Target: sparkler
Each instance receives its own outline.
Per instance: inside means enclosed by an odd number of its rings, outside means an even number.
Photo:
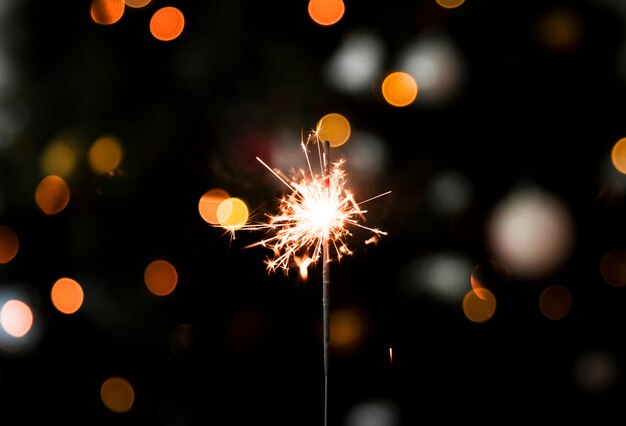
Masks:
[[[329,303],[331,246],[337,262],[345,255],[353,254],[346,244],[346,238],[352,236],[351,227],[362,228],[374,234],[366,243],[370,243],[373,238],[388,234],[383,231],[363,225],[366,211],[361,208],[362,204],[390,193],[389,191],[357,203],[352,193],[345,188],[346,176],[343,158],[331,164],[330,157],[330,141],[319,141],[318,130],[310,133],[306,141],[302,141],[301,145],[306,158],[307,170],[301,170],[290,177],[277,169],[273,169],[257,157],[258,161],[286,186],[289,192],[280,199],[276,216],[267,214],[267,222],[244,225],[241,229],[264,230],[271,235],[247,247],[262,246],[273,250],[273,257],[266,259],[267,271],[274,272],[281,269],[287,273],[293,265],[299,268],[302,278],[306,279],[307,267],[322,258],[323,304],[323,333],[325,388],[325,425],[327,420],[329,345]],[[316,172],[309,158],[308,146],[314,143],[317,147],[320,171]]]

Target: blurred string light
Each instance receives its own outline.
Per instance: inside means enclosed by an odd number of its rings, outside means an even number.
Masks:
[[[200,338],[199,332],[197,328],[190,324],[184,324],[177,324],[170,332],[168,342],[170,351],[179,358],[184,359],[194,358],[198,354],[198,349]]]
[[[468,290],[469,280],[473,267],[472,262],[463,254],[452,252],[441,252],[419,257],[410,262],[405,268],[402,280],[403,289],[407,295],[426,295],[447,304],[457,306],[462,300]]]
[[[126,413],[130,411],[134,404],[135,400],[135,393],[134,388],[130,382],[126,378],[118,376],[111,376],[104,380],[100,389],[100,397],[102,402],[107,409],[115,413]]]
[[[328,26],[336,24],[343,16],[345,12],[345,3],[341,0],[310,0],[308,4],[308,12],[311,19],[317,24],[324,26]]]
[[[124,0],[124,2],[128,7],[135,8],[141,8],[146,6],[152,1],[150,0]]]
[[[150,32],[153,36],[155,38],[162,41],[172,41],[180,36],[185,26],[185,21],[183,13],[178,8],[170,6],[159,8],[153,15],[149,23]]]
[[[463,299],[462,306],[466,318],[475,323],[482,323],[491,319],[495,313],[497,304],[497,300],[495,294],[489,289],[481,287],[467,291]]]
[[[539,299],[539,306],[542,314],[549,320],[560,320],[566,317],[569,313],[572,307],[573,301],[573,297],[569,288],[564,285],[558,284],[547,286],[541,293]]]
[[[0,290],[0,349],[9,354],[22,354],[35,348],[40,339],[42,325],[37,316],[33,304],[33,296],[25,285],[10,285],[4,282]]]
[[[171,294],[175,289],[178,283],[178,274],[176,269],[169,261],[161,259],[157,259],[148,264],[144,271],[144,282],[148,290],[153,294],[159,296],[166,296]]]
[[[441,6],[447,9],[453,9],[458,7],[462,5],[465,1],[466,0],[436,0],[437,3]]]
[[[345,421],[345,426],[401,426],[401,421],[400,410],[396,404],[390,400],[383,398],[371,398],[360,402],[353,406],[347,411]]]
[[[110,135],[103,135],[93,142],[88,151],[87,158],[90,169],[97,174],[114,174],[119,167],[124,157],[124,153],[121,142],[116,136]]]
[[[50,296],[53,306],[60,312],[64,314],[73,314],[77,312],[83,304],[84,294],[82,287],[75,279],[64,277],[57,280],[53,285],[50,292]]]
[[[591,394],[603,394],[613,389],[621,379],[622,371],[621,364],[612,352],[604,350],[596,349],[594,350],[588,350],[576,359],[573,366],[573,375],[574,381],[580,389]]]
[[[382,95],[386,102],[395,107],[405,107],[413,103],[417,96],[418,92],[418,85],[412,75],[402,71],[396,71],[387,75],[383,80],[381,89]]]
[[[23,301],[16,299],[10,299],[2,304],[0,311],[0,324],[6,333],[13,337],[20,338],[26,335],[30,330],[33,324],[33,313],[29,306]]]
[[[46,145],[40,156],[39,162],[40,166],[40,172],[44,175],[56,175],[67,180],[73,174],[79,161],[80,151],[79,144],[75,137],[69,134],[61,134],[49,141]]]
[[[92,0],[90,10],[91,17],[94,22],[101,25],[111,25],[119,21],[123,16],[125,9],[125,5],[124,0]]]
[[[626,137],[625,137],[618,140],[613,146],[611,152],[611,162],[614,168],[622,174],[626,174]]]
[[[40,210],[47,215],[54,215],[59,213],[65,209],[69,202],[70,198],[70,190],[66,182],[62,177],[55,175],[50,175],[43,178],[38,184],[35,190],[35,201]]]
[[[583,27],[582,18],[573,9],[562,6],[543,11],[534,24],[532,29],[537,42],[552,52],[558,54],[570,53],[577,49],[581,44],[583,37]]]
[[[606,252],[602,257],[600,264],[600,272],[602,277],[606,283],[613,287],[620,288],[626,286],[626,249],[622,248],[615,248]]]
[[[232,237],[235,238],[235,231],[244,227],[248,221],[249,217],[249,210],[247,204],[242,199],[235,197],[229,197],[221,202],[218,206],[216,214],[219,225],[229,231]]]
[[[334,148],[341,146],[346,143],[350,136],[351,132],[351,127],[347,118],[341,114],[337,113],[330,113],[323,116],[318,122],[316,129],[318,139],[322,141],[329,141],[331,147]]]
[[[487,244],[495,259],[503,262],[515,278],[530,280],[545,278],[563,264],[573,249],[574,239],[574,226],[571,213],[558,197],[538,188],[525,187],[514,190],[504,199],[495,205],[488,219]]]
[[[433,106],[446,105],[455,99],[463,85],[465,74],[465,67],[458,50],[450,38],[444,33],[430,33],[421,36],[399,52],[397,62],[397,67],[412,76],[419,85],[419,95],[415,101],[416,104],[421,104],[425,106]]]
[[[442,170],[430,179],[425,190],[425,199],[431,209],[437,213],[444,215],[454,215],[466,209],[470,204],[473,193],[473,189],[471,181],[462,173],[455,170]]]
[[[353,355],[361,349],[368,335],[368,322],[365,314],[354,309],[347,308],[338,309],[331,313],[330,318],[330,327],[329,340],[330,348],[335,355],[344,356],[348,356]],[[321,331],[321,326],[317,328]]]
[[[504,286],[508,287],[510,280],[509,271],[502,263],[490,258],[488,262],[478,264],[474,268],[470,277],[471,290],[466,293],[463,299],[463,311],[466,317],[471,321],[477,323],[482,323],[491,319],[495,314],[498,302],[497,297],[497,293],[503,290]]]
[[[340,43],[338,48],[329,59],[324,68],[324,78],[337,89],[346,93],[356,95],[370,92],[373,82],[380,77],[385,52],[383,42],[373,34],[368,32],[355,32],[347,35]]]
[[[0,225],[0,264],[5,264],[9,262],[14,259],[18,252],[19,248],[19,240],[17,235],[13,229],[9,227],[4,225]]]
[[[214,225],[219,225],[217,213],[218,208],[221,202],[229,198],[231,196],[226,191],[220,188],[212,188],[203,193],[198,203],[198,210],[202,219],[209,224]]]

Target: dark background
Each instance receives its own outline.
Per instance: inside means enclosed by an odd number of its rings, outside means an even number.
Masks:
[[[320,322],[322,313],[321,268],[313,268],[306,284],[294,274],[267,274],[263,248],[244,249],[260,235],[242,230],[235,239],[200,219],[197,202],[206,190],[219,187],[246,201],[251,210],[270,209],[279,188],[254,156],[266,157],[277,132],[286,129],[298,138],[327,113],[338,112],[349,118],[353,132],[366,129],[383,140],[386,156],[380,173],[355,176],[360,200],[391,189],[392,193],[368,204],[368,225],[388,231],[376,246],[365,246],[354,238],[355,255],[331,266],[331,311],[347,308],[360,313],[366,331],[358,347],[349,352],[331,352],[328,401],[329,425],[389,426],[439,423],[457,418],[499,424],[525,416],[567,420],[586,414],[623,419],[623,331],[625,294],[603,282],[599,267],[604,252],[624,244],[622,192],[606,195],[620,177],[610,169],[610,149],[624,135],[626,64],[625,7],[618,0],[487,2],[468,0],[458,9],[443,9],[433,1],[347,2],[343,20],[329,28],[316,25],[307,15],[307,1],[272,2],[155,0],[143,9],[127,8],[121,21],[105,27],[90,20],[88,2],[9,1],[1,31],[14,78],[0,95],[4,113],[16,123],[0,143],[0,223],[11,227],[21,240],[17,258],[0,268],[0,286],[21,288],[31,299],[40,333],[37,344],[21,352],[0,351],[0,424],[38,417],[73,424],[323,424],[324,378]],[[488,322],[477,324],[465,318],[460,303],[446,304],[424,293],[406,293],[407,270],[414,261],[442,252],[460,253],[472,266],[486,264],[493,255],[484,236],[491,209],[518,183],[528,181],[560,197],[572,214],[577,235],[566,263],[547,277],[529,282],[513,277],[499,287],[497,312]],[[344,38],[356,29],[376,33],[385,48],[384,73],[394,71],[394,57],[407,43],[434,30],[447,34],[457,47],[465,66],[463,87],[451,103],[435,107],[418,103],[402,109],[384,103],[377,86],[360,97],[339,91],[323,78],[323,69]],[[67,209],[54,216],[43,215],[32,199],[40,178],[39,155],[53,137],[70,132],[86,147],[102,134],[117,134],[126,150],[120,174],[95,177],[83,160],[68,182],[72,195]],[[452,217],[433,213],[425,196],[430,179],[442,170],[456,170],[471,182],[472,200]],[[536,34],[538,22],[554,10],[565,10],[578,18],[580,37],[571,49],[558,52]],[[85,288],[85,306],[71,317],[56,312],[48,300],[50,285],[61,276],[74,276]],[[142,280],[145,266],[155,258],[166,258],[178,269],[179,283],[173,294],[161,299],[147,292]],[[132,409],[123,415],[109,412],[98,398],[101,381],[116,374],[130,380],[137,396]],[[537,308],[540,290],[552,283],[566,284],[573,294],[573,308],[565,319],[550,322]],[[158,8],[172,5],[185,14],[183,35],[169,43],[155,40],[148,31],[149,16]],[[586,389],[576,377],[576,365],[586,355],[598,352],[609,361],[610,384],[601,391]],[[173,330],[182,323],[192,326],[182,345],[172,346]],[[370,414],[355,421],[359,407],[369,403]]]

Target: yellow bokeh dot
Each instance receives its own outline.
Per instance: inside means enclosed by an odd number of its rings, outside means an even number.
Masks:
[[[626,137],[617,141],[613,147],[611,153],[611,160],[614,167],[622,174],[626,174]]]
[[[331,147],[338,147],[346,143],[349,138],[351,133],[351,129],[349,121],[342,115],[337,113],[330,113],[321,118],[318,122],[316,132],[317,136],[320,141],[328,141]]]
[[[231,197],[222,201],[219,205],[217,211],[217,216],[220,226],[231,230],[238,229],[244,226],[248,220],[248,215],[249,213],[248,208],[244,201],[238,198]]]
[[[113,136],[102,136],[93,143],[90,148],[88,154],[88,161],[89,165],[94,172],[100,174],[107,174],[115,170],[121,163],[123,156],[123,150],[121,144],[117,138]]]
[[[58,139],[51,142],[44,150],[40,158],[40,169],[44,175],[57,175],[61,177],[66,178],[70,176],[74,170],[78,159],[77,152],[70,142],[63,139]]]
[[[397,107],[403,107],[409,105],[416,99],[418,91],[418,86],[414,78],[410,74],[399,71],[390,74],[385,78],[382,84],[382,94],[385,100],[390,104]]]

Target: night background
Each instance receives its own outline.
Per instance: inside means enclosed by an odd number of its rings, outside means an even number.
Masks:
[[[330,263],[330,346],[327,420],[333,426],[402,426],[460,420],[492,424],[541,419],[561,424],[590,415],[596,424],[619,423],[626,417],[626,350],[623,327],[626,322],[626,206],[626,2],[619,0],[541,1],[344,1],[345,11],[333,24],[315,22],[304,0],[285,2],[158,0],[65,1],[1,0],[0,19],[0,425],[41,419],[67,424],[149,424],[178,426],[220,424],[323,425],[325,396],[322,333],[322,262],[311,265],[305,280],[296,268],[271,272],[265,263],[272,250],[254,244],[266,234],[243,227],[232,233],[199,214],[202,196],[217,191],[245,202],[251,224],[274,213],[286,188],[256,157],[287,174],[307,164],[300,143],[326,114],[339,114],[349,120],[350,136],[344,145],[331,148],[331,160],[345,159],[347,185],[357,202],[391,191],[364,204],[364,225],[387,232],[371,245],[369,230],[354,226],[345,240],[352,253]],[[413,77],[419,92],[407,105],[393,105],[381,90],[384,78],[399,70]],[[151,19],[162,7],[175,7],[185,19],[180,34],[164,40],[151,31]],[[78,283],[85,297],[74,312],[62,312],[53,301],[52,286],[63,277]],[[156,260],[164,269],[156,276],[174,279],[167,294],[152,292],[146,273]],[[15,335],[25,311],[33,320],[23,335]],[[313,0],[328,10],[335,2]],[[318,148],[310,146],[314,165]]]

